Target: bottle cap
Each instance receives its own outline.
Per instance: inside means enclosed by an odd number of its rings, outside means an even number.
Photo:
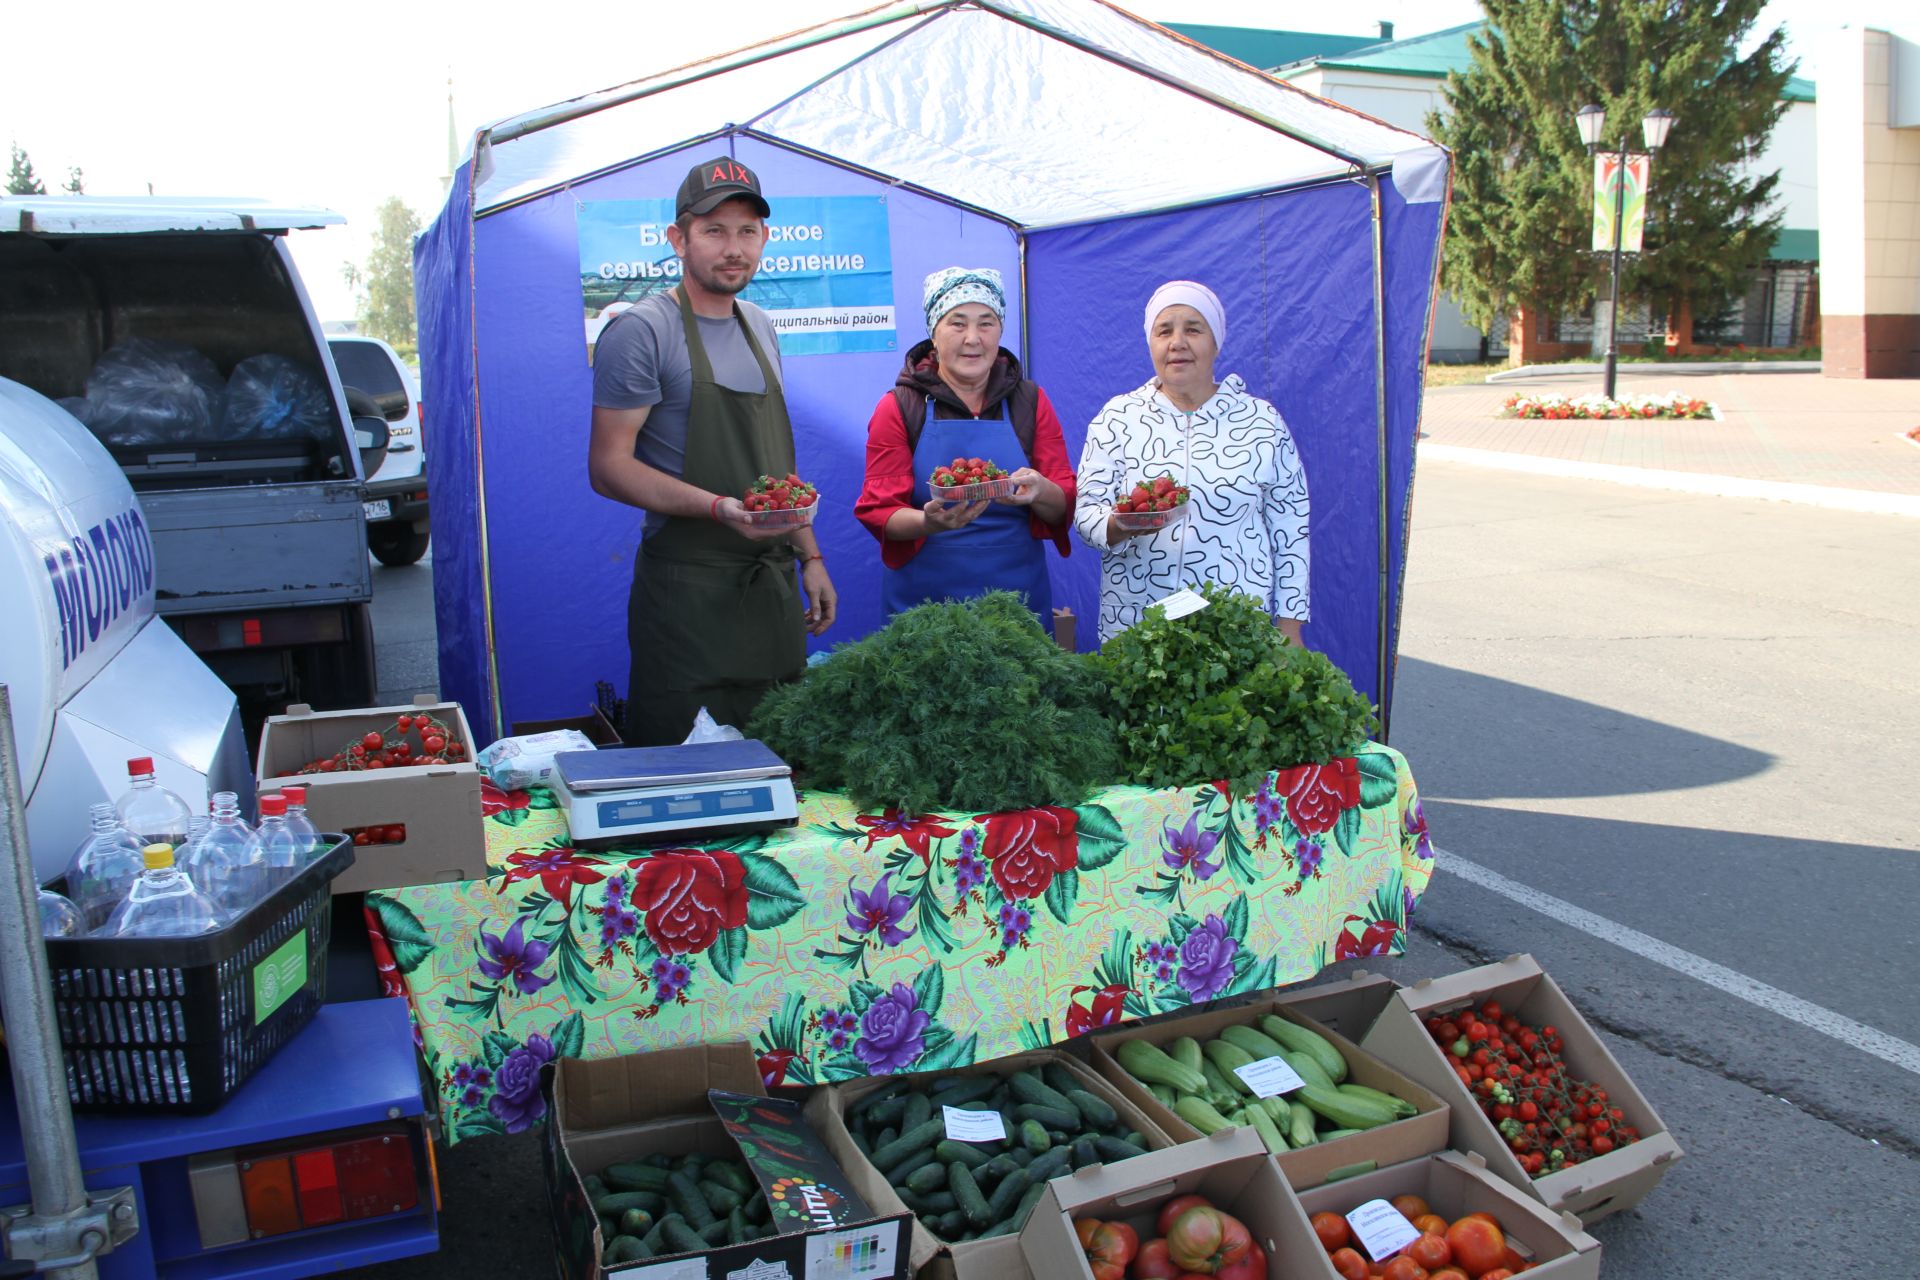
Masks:
[[[158,842],[144,846],[142,853],[146,869],[160,869],[169,868],[174,865],[174,850],[171,844],[164,842]]]
[[[286,785],[281,788],[280,794],[284,796],[288,805],[304,805],[306,801],[307,789],[304,785]]]
[[[287,806],[287,800],[283,794],[275,793],[267,793],[259,796],[258,801],[259,812],[262,817],[274,816],[284,817]]]
[[[128,776],[132,777],[155,772],[153,759],[149,757],[130,758],[127,763]]]

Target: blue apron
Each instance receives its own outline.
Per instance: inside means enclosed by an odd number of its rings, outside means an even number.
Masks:
[[[882,602],[887,617],[928,601],[972,599],[993,590],[1009,590],[1025,596],[1027,604],[1050,634],[1052,626],[1051,594],[1043,541],[1032,537],[1029,508],[993,502],[978,518],[962,529],[931,533],[907,565],[882,570]],[[935,419],[929,396],[913,462],[915,477],[911,502],[918,509],[933,499],[926,479],[936,467],[958,457],[990,458],[1009,470],[1029,463],[1009,420],[1004,400],[997,419]]]

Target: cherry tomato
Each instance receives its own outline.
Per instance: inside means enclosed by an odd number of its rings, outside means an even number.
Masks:
[[[382,769],[386,767],[386,761],[379,758],[371,758],[366,761],[366,767],[369,769]]]
[[[413,716],[406,714],[402,714],[396,718],[396,729],[403,733],[409,731],[413,724]]]
[[[361,745],[369,751],[381,748],[384,743],[383,736],[377,731],[370,730],[361,738]]]
[[[429,733],[423,739],[423,748],[430,754],[436,754],[444,750],[447,744],[444,737],[436,733]]]

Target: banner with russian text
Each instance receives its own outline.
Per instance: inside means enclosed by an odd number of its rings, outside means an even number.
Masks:
[[[768,238],[757,274],[741,297],[767,311],[785,356],[892,350],[896,345],[889,225],[885,195],[771,198]],[[680,264],[665,234],[675,217],[672,199],[581,201],[576,206],[586,344],[589,363],[601,329],[620,311],[679,282]]]
[[[1614,246],[1614,215],[1623,177],[1626,184],[1624,195],[1620,247],[1623,252],[1641,252],[1643,243],[1650,162],[1650,156],[1645,154],[1628,154],[1623,168],[1619,153],[1603,153],[1595,156],[1595,195],[1592,248],[1596,251],[1611,251]]]

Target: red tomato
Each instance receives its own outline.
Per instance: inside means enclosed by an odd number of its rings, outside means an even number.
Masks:
[[[1500,1266],[1517,1273],[1524,1269],[1528,1263],[1511,1245],[1507,1245]]]
[[[1127,1265],[1135,1256],[1138,1245],[1137,1237],[1132,1228],[1123,1223],[1084,1218],[1075,1221],[1075,1230],[1095,1280],[1123,1280]]]
[[[1429,1280],[1429,1274],[1427,1270],[1407,1255],[1402,1254],[1388,1261],[1381,1273],[1384,1280]]]
[[[1481,1217],[1469,1216],[1455,1221],[1449,1229],[1446,1238],[1453,1252],[1454,1262],[1471,1275],[1478,1276],[1503,1264],[1506,1247],[1504,1236],[1500,1228]]]
[[[1173,1264],[1170,1258],[1166,1240],[1157,1238],[1148,1241],[1140,1247],[1129,1270],[1129,1276],[1134,1280],[1173,1280],[1181,1274],[1180,1268]]]
[[[1342,1280],[1366,1280],[1369,1270],[1367,1260],[1357,1251],[1349,1246],[1336,1251],[1329,1257],[1333,1268]]]
[[[1405,1250],[1405,1254],[1430,1272],[1449,1266],[1452,1261],[1452,1250],[1444,1236],[1432,1234],[1423,1235]]]
[[[369,731],[363,735],[361,742],[365,749],[372,750],[382,748],[384,741],[382,735],[377,731]]]
[[[1440,1215],[1429,1213],[1416,1218],[1413,1222],[1415,1228],[1425,1234],[1430,1234],[1444,1237],[1449,1225],[1448,1221]]]
[[[1471,1280],[1465,1272],[1454,1266],[1447,1266],[1431,1273],[1428,1280]]]
[[[1210,1206],[1210,1202],[1200,1195],[1188,1194],[1172,1198],[1163,1204],[1156,1217],[1156,1233],[1163,1238],[1168,1234],[1173,1222],[1189,1208]]]
[[[1268,1280],[1269,1274],[1266,1255],[1258,1245],[1250,1242],[1246,1254],[1238,1261],[1223,1265],[1213,1273],[1215,1280]]]
[[[423,739],[423,747],[430,754],[440,753],[446,745],[445,737],[437,733],[427,733]]]
[[[1174,1221],[1167,1234],[1170,1255],[1174,1262],[1187,1270],[1212,1273],[1222,1266],[1240,1261],[1252,1246],[1251,1234],[1240,1220],[1211,1206],[1195,1206],[1180,1214]]]
[[[1312,1215],[1311,1224],[1322,1247],[1331,1253],[1352,1244],[1351,1230],[1345,1218],[1335,1213],[1323,1211]]]
[[[1477,1280],[1512,1280],[1516,1273],[1512,1269],[1501,1267],[1482,1273]]]

